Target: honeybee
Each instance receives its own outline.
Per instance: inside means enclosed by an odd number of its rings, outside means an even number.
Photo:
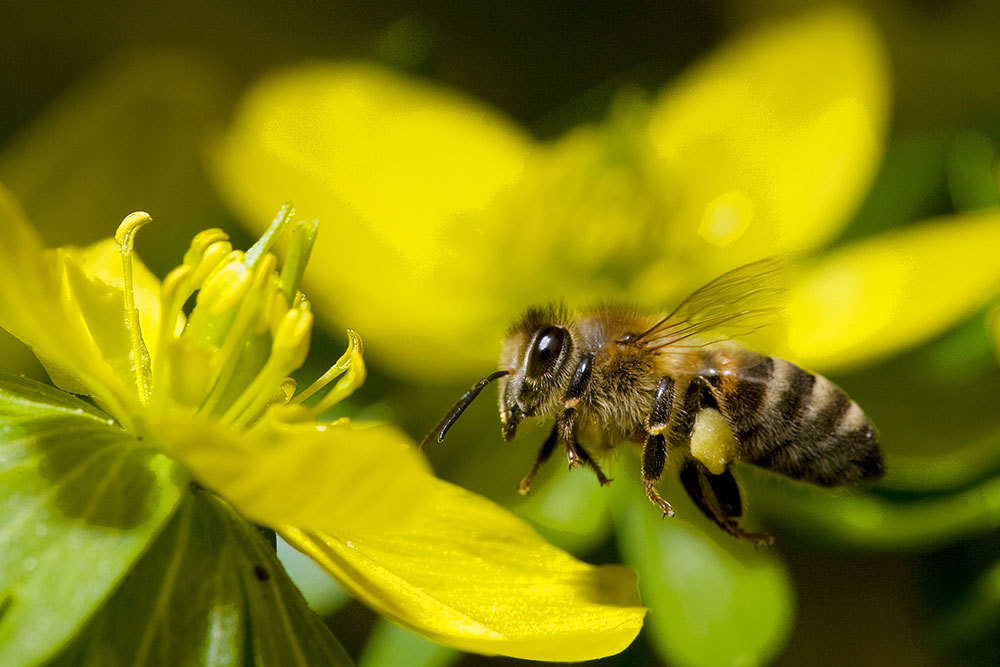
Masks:
[[[832,382],[782,359],[759,354],[733,341],[731,335],[713,339],[709,334],[750,327],[771,315],[780,284],[780,265],[773,260],[762,260],[727,272],[697,290],[666,316],[650,316],[610,305],[574,316],[559,306],[532,308],[506,332],[499,369],[474,385],[420,444],[441,440],[461,414],[490,382],[499,379],[499,405],[503,439],[512,440],[522,419],[555,416],[553,427],[518,490],[527,493],[537,472],[558,447],[564,451],[570,467],[589,466],[602,486],[610,483],[597,460],[624,441],[641,445],[642,481],[647,498],[668,517],[675,513],[656,488],[669,458],[681,457],[680,481],[698,508],[728,534],[760,544],[772,542],[769,535],[744,531],[738,523],[744,504],[730,465],[740,460],[796,479],[828,487],[882,477],[884,466],[874,427],[860,407]],[[723,437],[703,437],[707,431],[723,429]]]

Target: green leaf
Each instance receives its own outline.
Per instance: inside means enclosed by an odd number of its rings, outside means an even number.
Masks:
[[[893,457],[891,461],[891,475],[878,483],[880,489],[896,492],[916,493],[957,491],[973,484],[994,473],[1000,473],[1000,428],[984,437],[943,453],[939,456]]]
[[[931,636],[938,645],[942,645],[952,650],[973,644],[985,637],[996,636],[1000,623],[1000,562],[997,562],[980,575],[955,604],[936,616],[935,622],[931,624]]]
[[[952,201],[957,210],[974,210],[986,208],[994,208],[1000,205],[1000,196],[994,174],[994,168],[996,157],[994,146],[990,138],[980,133],[967,131],[958,134],[952,139],[947,156],[947,179]]]
[[[285,665],[351,665],[351,660],[321,619],[312,612],[281,566],[271,548],[257,529],[210,492],[198,491],[186,497],[169,526],[125,580],[112,599],[58,660],[56,665]]]
[[[168,459],[145,446],[92,406],[52,387],[29,380],[0,376],[0,545],[0,597],[4,611],[0,620],[0,665],[35,664],[57,651],[94,613],[169,518],[178,501],[185,478],[183,472]]]
[[[871,549],[894,551],[924,550],[938,547],[962,539],[987,534],[1000,528],[1000,475],[989,478],[967,489],[951,493],[926,496],[908,500],[896,500],[858,491],[824,489],[804,483],[794,483],[770,474],[752,470],[748,467],[742,476],[758,511],[774,524],[789,527],[797,537],[820,543],[844,543]],[[893,470],[891,459],[888,467],[890,476]]]
[[[302,593],[311,609],[321,616],[328,616],[334,614],[351,600],[350,595],[316,563],[277,536],[277,555],[283,567],[294,584]]]
[[[620,546],[625,559],[639,571],[640,592],[650,611],[646,626],[660,655],[671,665],[744,665],[768,663],[784,647],[794,616],[794,599],[789,576],[782,562],[774,552],[732,539],[701,518],[697,509],[683,497],[679,488],[668,496],[677,511],[677,517],[666,519],[647,502],[641,490],[630,485],[615,492],[615,506]]]
[[[431,641],[412,631],[381,618],[369,637],[359,661],[359,667],[393,667],[404,664],[410,667],[447,667],[457,661],[463,655],[456,650]]]
[[[529,495],[514,506],[516,512],[527,519],[552,543],[573,553],[585,553],[597,547],[607,538],[612,526],[609,505],[611,493],[599,484],[591,472],[584,469],[569,471],[561,459],[552,464],[555,469],[552,477],[537,479]],[[608,465],[605,469],[611,477],[617,473]]]

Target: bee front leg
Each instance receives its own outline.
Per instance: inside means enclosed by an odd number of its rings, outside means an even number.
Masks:
[[[551,457],[558,439],[558,425],[554,425],[539,451],[534,463],[529,471],[520,482],[518,491],[521,495],[525,495],[529,492],[534,479],[541,466]]]
[[[571,469],[583,464],[591,468],[594,472],[602,486],[608,485],[613,480],[605,475],[597,463],[585,449],[580,446],[576,439],[575,430],[577,407],[589,384],[592,375],[593,353],[583,357],[575,370],[563,400],[563,408],[557,417],[555,428],[558,440],[562,443],[567,456],[567,460]]]
[[[590,467],[595,474],[599,482],[603,486],[609,485],[613,479],[606,476],[598,464],[593,458],[579,443],[576,438],[575,429],[576,411],[575,407],[566,407],[558,415],[554,429],[557,441],[562,443],[570,469],[583,465]]]
[[[579,443],[574,442],[574,446],[582,462],[593,470],[601,486],[608,486],[614,479],[606,476],[598,464],[585,449],[580,446]]]

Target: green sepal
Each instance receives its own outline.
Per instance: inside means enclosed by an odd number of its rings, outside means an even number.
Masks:
[[[175,509],[188,477],[179,467],[91,405],[50,386],[25,379],[0,375],[0,545],[0,597],[4,612],[0,622],[0,664],[11,666],[39,663],[59,650],[91,617],[163,527]]]
[[[54,665],[76,666],[131,665],[205,665],[214,667],[244,665],[352,665],[351,660],[322,620],[310,609],[281,566],[266,539],[257,529],[210,492],[201,489],[187,496],[168,527],[124,581],[119,590]]]

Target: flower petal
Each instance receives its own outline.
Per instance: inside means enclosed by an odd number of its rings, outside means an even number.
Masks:
[[[259,232],[273,212],[274,202],[290,199],[303,214],[324,220],[312,254],[323,260],[311,263],[304,277],[305,290],[316,305],[316,313],[339,325],[351,324],[365,336],[376,355],[391,356],[391,361],[419,376],[427,376],[425,355],[413,355],[414,348],[434,351],[435,374],[457,368],[462,375],[470,365],[495,356],[495,339],[485,339],[468,322],[495,328],[496,309],[476,286],[466,284],[484,258],[469,249],[481,233],[476,220],[498,192],[517,181],[525,167],[532,141],[519,127],[499,113],[456,93],[369,65],[345,64],[301,67],[277,74],[258,83],[241,104],[234,123],[215,151],[213,163],[220,186],[246,223]],[[468,330],[476,332],[465,337],[470,350],[451,344]],[[453,331],[445,347],[442,333]]]
[[[64,247],[60,250],[68,259],[78,266],[82,273],[96,283],[101,283],[115,290],[117,302],[124,303],[121,291],[124,286],[120,248],[113,238],[109,237],[84,248],[72,247]],[[141,332],[148,351],[152,354],[156,346],[159,329],[160,303],[160,281],[148,269],[134,252],[132,258],[133,286],[136,308],[139,312]],[[91,330],[102,323],[92,321],[98,314],[87,317]]]
[[[640,630],[645,609],[640,606],[634,573],[621,566],[590,566],[549,545],[530,526],[493,503],[446,482],[438,482],[427,490],[420,522],[409,528],[373,534],[367,531],[325,535],[290,527],[279,531],[285,539],[318,562],[355,595],[382,614],[443,644],[476,653],[508,655],[525,659],[575,661],[612,655],[626,648]]]
[[[657,102],[650,119],[651,167],[677,205],[677,220],[687,221],[679,230],[678,244],[692,252],[730,266],[764,256],[802,250],[827,242],[846,223],[872,180],[880,155],[889,101],[887,66],[880,41],[870,22],[853,10],[843,8],[809,13],[799,18],[756,29],[726,45],[685,75]]]
[[[89,324],[75,300],[82,288],[86,292],[87,279],[70,281],[62,268],[73,267],[70,276],[79,277],[82,273],[74,263],[67,264],[47,253],[20,209],[7,192],[0,186],[0,326],[28,345],[43,362],[55,382],[67,391],[94,396],[120,418],[138,403],[134,385],[128,385],[108,362],[91,334]],[[106,291],[100,298],[108,299]]]
[[[57,249],[49,254],[62,285],[61,302],[68,317],[79,318],[100,354],[118,378],[134,383],[134,374],[129,334],[126,323],[123,289],[122,262],[118,244],[111,237],[85,248],[67,247]],[[133,255],[132,262],[135,301],[139,316],[140,329],[148,352],[152,355],[157,341],[160,310],[158,279]]]
[[[826,369],[856,366],[905,350],[947,330],[985,304],[988,298],[1000,288],[1000,261],[996,261],[1000,240],[1000,213],[992,211],[935,220],[848,245],[816,262],[793,284],[788,307],[788,356],[807,366]]]
[[[353,599],[344,589],[313,561],[280,538],[277,538],[277,556],[288,575],[305,598],[310,608],[322,617],[333,616]]]
[[[345,420],[330,424],[309,422],[270,429],[265,435],[257,431],[238,433],[206,422],[173,420],[156,423],[157,430],[170,452],[185,464],[199,481],[216,492],[252,520],[272,528],[290,524],[306,529],[340,534],[346,531],[378,531],[393,525],[408,526],[422,510],[425,487],[435,482],[428,467],[404,434],[389,426],[354,427]]]
[[[361,249],[410,264],[437,254],[435,232],[457,216],[481,208],[498,190],[517,179],[522,169],[530,141],[521,129],[498,113],[448,90],[412,80],[371,64],[342,64],[298,67],[272,76],[258,83],[244,99],[232,127],[215,156],[222,185],[250,223],[262,226],[271,217],[275,192],[284,192],[301,210],[328,220],[345,221],[337,233],[350,239],[356,233],[378,247]],[[334,235],[326,235],[326,254],[334,255]],[[350,266],[366,267],[362,259],[344,255]],[[392,266],[379,264],[380,269],[394,270]]]

